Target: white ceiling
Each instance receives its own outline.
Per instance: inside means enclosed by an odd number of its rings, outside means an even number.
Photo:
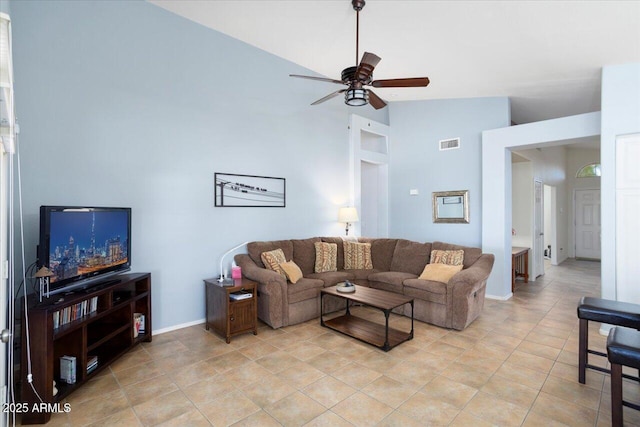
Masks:
[[[640,1],[479,1],[456,0],[434,1],[369,0],[360,15],[360,55],[367,50],[383,58],[373,74],[375,79],[428,76],[432,82],[427,88],[375,89],[377,94],[387,101],[502,96],[511,97],[513,121],[519,124],[600,110],[601,68],[605,65],[640,62]],[[158,6],[310,69],[324,76],[339,79],[341,70],[355,64],[355,13],[349,0],[290,1],[148,0]],[[329,93],[341,87],[328,83],[309,81],[308,85],[318,85]],[[301,103],[315,101],[301,98]],[[327,102],[341,102],[339,98]]]

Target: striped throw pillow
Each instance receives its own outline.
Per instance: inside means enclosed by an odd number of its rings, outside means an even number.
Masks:
[[[314,272],[316,273],[329,272],[337,271],[337,243],[316,242],[314,243],[316,254]]]
[[[277,249],[270,251],[261,253],[261,259],[267,268],[278,273],[286,279],[287,279],[286,273],[280,266],[281,263],[285,263],[286,261],[284,253],[281,249]]]
[[[434,263],[452,265],[456,266],[459,265],[463,265],[464,257],[464,250],[432,250],[430,260],[430,264],[436,264]]]
[[[344,262],[345,264],[344,269],[373,269],[373,266],[371,258],[371,243],[358,243],[346,241],[343,242],[344,248]]]

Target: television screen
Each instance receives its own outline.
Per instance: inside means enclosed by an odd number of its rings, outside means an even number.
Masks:
[[[82,286],[87,286],[107,276],[129,270],[131,263],[131,246],[130,242],[131,224],[131,208],[77,207],[43,206],[40,209],[40,221],[39,266],[47,266],[53,274],[50,280],[52,293]]]

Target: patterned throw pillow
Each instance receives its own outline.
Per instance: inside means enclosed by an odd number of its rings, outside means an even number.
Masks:
[[[303,273],[297,264],[292,260],[292,261],[281,263],[279,264],[280,268],[284,271],[288,280],[293,284],[294,284],[303,277]]]
[[[267,268],[268,269],[276,272],[283,276],[286,280],[287,277],[285,272],[280,266],[280,264],[286,262],[284,252],[280,249],[276,249],[271,251],[261,253],[261,259]]]
[[[435,281],[441,282],[446,284],[456,273],[462,270],[462,265],[450,265],[439,263],[435,263],[431,264],[427,264],[418,279],[426,280]]]
[[[333,243],[319,242],[314,243],[316,254],[315,265],[314,269],[315,273],[330,272],[337,271],[337,244]]]
[[[345,264],[344,269],[373,269],[373,266],[371,258],[371,243],[358,243],[345,241],[343,242],[344,248],[344,262]]]
[[[464,257],[464,250],[433,250],[431,253],[430,264],[436,264],[459,265],[463,265]]]

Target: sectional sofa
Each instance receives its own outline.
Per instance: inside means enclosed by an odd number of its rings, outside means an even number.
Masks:
[[[339,237],[316,237],[305,239],[251,242],[247,246],[247,254],[237,254],[235,259],[245,277],[258,282],[258,317],[267,324],[274,328],[297,324],[320,316],[320,289],[348,280],[356,284],[414,297],[414,315],[415,319],[446,328],[462,330],[478,317],[483,307],[487,280],[494,262],[494,255],[482,253],[481,249],[440,242],[423,243],[400,239],[378,238],[358,238],[357,242],[370,244],[370,257],[372,265],[359,269],[345,269],[344,240]],[[433,251],[456,251],[463,250],[462,270],[456,273],[445,283],[440,281],[420,279]],[[280,249],[287,261],[294,261],[303,275],[294,285],[281,274],[266,267],[261,254]],[[316,242],[335,243],[337,247],[335,271],[316,272]],[[338,309],[342,306],[338,300],[328,303],[325,297],[325,312]],[[411,315],[411,306],[407,305],[400,314]]]

